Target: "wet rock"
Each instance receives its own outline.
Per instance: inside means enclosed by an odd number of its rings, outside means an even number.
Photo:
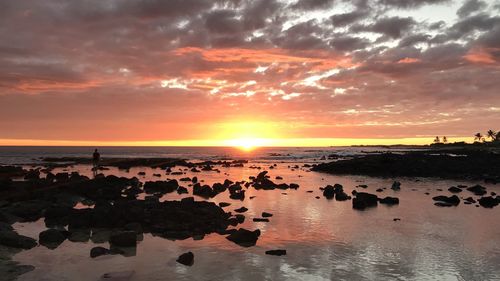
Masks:
[[[180,186],[177,188],[177,193],[180,194],[187,194],[189,193],[187,188]]]
[[[397,181],[394,181],[391,187],[392,190],[396,190],[396,191],[401,189],[401,183]]]
[[[256,222],[269,222],[269,219],[265,218],[253,218],[253,221]]]
[[[103,274],[99,280],[100,281],[126,281],[130,280],[135,273],[135,271],[131,270],[131,271],[111,272]]]
[[[279,249],[277,250],[269,250],[265,252],[265,254],[270,255],[279,256],[286,255],[286,250]]]
[[[471,204],[474,203],[476,203],[476,200],[474,198],[470,197],[464,199],[465,202],[463,203],[467,202]]]
[[[36,246],[37,244],[36,240],[32,238],[18,234],[18,232],[5,230],[6,231],[0,231],[0,245],[1,245],[14,248],[26,249],[30,249]]]
[[[136,247],[137,243],[137,236],[135,231],[122,231],[111,234],[109,242],[113,245],[119,247]]]
[[[399,199],[395,197],[386,197],[382,199],[379,199],[379,203],[389,205],[398,205],[399,203]]]
[[[455,206],[459,205],[460,201],[460,199],[455,195],[449,197],[442,195],[440,196],[436,196],[432,198],[434,201],[438,201],[438,202],[434,204],[437,206],[447,206],[447,204],[449,204],[453,206]],[[444,204],[441,203],[446,203]]]
[[[139,174],[137,175],[144,176],[146,175],[146,173],[142,171],[137,173]]]
[[[62,231],[57,229],[48,229],[44,231],[42,231],[39,235],[39,243],[44,246],[50,249],[54,249],[56,248],[67,239],[68,234],[66,231]]]
[[[289,186],[290,189],[298,189],[299,187],[299,185],[294,183],[290,183]]]
[[[244,200],[245,196],[245,190],[239,190],[241,191],[237,191],[230,193],[230,198],[236,200]]]
[[[278,180],[283,180],[283,177],[279,176],[276,176],[275,179]]]
[[[177,190],[179,186],[177,180],[169,180],[167,181],[147,181],[144,185],[144,190],[147,194],[160,193],[164,194],[173,192]]]
[[[225,238],[241,246],[246,247],[254,246],[256,243],[260,234],[261,234],[259,229],[252,231],[242,228],[241,228],[236,231],[232,233],[228,236]]]
[[[358,192],[354,195],[357,196],[352,200],[353,205],[353,209],[362,210],[363,210],[369,207],[374,207],[378,205],[378,198],[376,195],[368,193],[362,192]]]
[[[93,247],[90,252],[90,256],[91,258],[95,258],[99,256],[106,255],[110,254],[110,250],[106,249],[106,248],[98,246],[99,247]]]
[[[479,199],[478,201],[481,206],[485,208],[492,208],[496,206],[500,203],[498,199],[491,196],[487,196]]]
[[[468,189],[467,190],[473,193],[478,196],[482,196],[486,194],[487,192],[485,187],[479,185],[475,185],[471,187],[466,188]]]
[[[262,212],[262,217],[266,218],[267,217],[272,217],[273,215],[273,214],[266,212]]]
[[[453,186],[449,188],[448,191],[450,191],[452,193],[458,193],[462,192],[462,189],[461,189],[457,187]]]
[[[177,260],[176,261],[181,264],[188,266],[192,266],[194,263],[194,255],[192,252],[188,252],[179,256]]]
[[[335,188],[333,186],[329,185],[327,185],[323,190],[323,196],[327,198],[328,199],[333,199],[335,195]]]
[[[221,207],[226,207],[232,205],[230,203],[222,202],[221,201],[218,205]]]
[[[243,213],[249,210],[247,208],[243,206],[243,207],[233,210],[238,213]]]
[[[394,218],[393,221],[400,221],[402,219],[398,218]]]
[[[210,186],[206,185],[202,185],[198,183],[193,186],[193,194],[207,199],[210,198],[215,197],[217,194]]]
[[[383,192],[383,190],[384,189],[380,188],[375,191],[377,192]]]

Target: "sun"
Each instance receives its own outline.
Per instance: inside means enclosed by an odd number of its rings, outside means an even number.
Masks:
[[[228,140],[226,145],[230,146],[235,147],[247,152],[251,151],[266,144],[266,142],[264,139],[254,138],[241,138],[237,139]]]

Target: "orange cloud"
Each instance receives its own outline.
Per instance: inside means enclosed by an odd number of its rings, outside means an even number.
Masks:
[[[472,49],[463,57],[467,60],[473,63],[486,64],[492,64],[496,63],[496,62],[491,53],[491,52],[496,51],[500,51],[500,49],[490,48],[474,48],[476,49]]]

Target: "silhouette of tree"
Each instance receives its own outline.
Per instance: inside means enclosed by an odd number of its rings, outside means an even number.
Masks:
[[[498,133],[490,129],[490,130],[487,131],[487,137],[491,139],[491,141],[493,141],[497,139],[497,137]]]
[[[433,142],[436,144],[442,143],[441,142],[441,141],[439,137],[440,136],[436,136],[436,137]]]
[[[442,142],[446,144],[447,143],[448,143],[447,137],[445,136],[442,137]]]
[[[474,140],[477,140],[479,142],[483,141],[484,142],[485,140],[484,136],[480,133],[476,133],[474,136]]]

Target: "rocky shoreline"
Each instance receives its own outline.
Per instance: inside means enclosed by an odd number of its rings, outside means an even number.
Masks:
[[[500,154],[492,151],[464,150],[429,150],[403,153],[386,153],[366,155],[357,157],[350,159],[318,164],[312,167],[312,171],[325,172],[335,174],[341,174],[362,175],[382,177],[431,177],[455,179],[483,180],[487,182],[495,183],[500,182]]]

